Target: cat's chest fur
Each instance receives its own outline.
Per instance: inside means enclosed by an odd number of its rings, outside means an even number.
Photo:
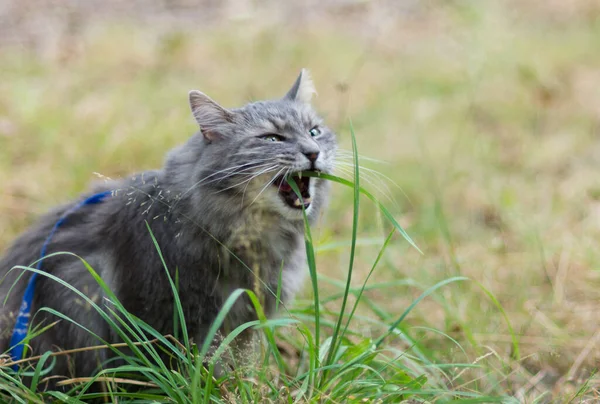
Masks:
[[[302,234],[297,227],[284,222],[279,216],[258,211],[249,210],[232,225],[230,235],[221,246],[219,256],[222,257],[217,281],[219,285],[218,292],[222,301],[228,298],[234,290],[242,288],[252,291],[258,299],[267,315],[273,314],[278,300],[281,305],[289,301],[298,290],[292,283],[300,283],[305,271],[304,255],[297,253],[302,251]],[[231,328],[255,318],[255,311],[247,296],[243,296],[228,315]]]
[[[231,272],[239,270],[247,275],[245,280],[252,280],[252,289],[263,288],[268,295],[275,290],[268,290],[268,287],[277,286],[278,280],[281,276],[280,272],[298,271],[304,262],[295,256],[296,251],[301,248],[302,232],[298,227],[284,221],[277,214],[269,214],[258,211],[248,211],[232,228],[228,240],[223,246],[224,256]],[[261,285],[260,280],[264,281]]]
[[[123,232],[114,235],[115,249],[113,256],[121,258],[115,264],[115,273],[111,277],[113,285],[119,290],[118,296],[133,313],[147,319],[153,327],[168,333],[173,323],[173,296],[162,261],[158,255],[159,250],[173,280],[177,274],[179,296],[190,331],[201,336],[235,289],[247,289],[256,294],[267,315],[274,313],[278,298],[281,305],[290,300],[298,290],[306,273],[302,226],[288,222],[279,215],[251,208],[221,217],[207,215],[190,220],[190,216],[178,217],[176,211],[170,217],[161,205],[157,205],[147,214],[146,219],[163,215],[168,219],[148,220],[150,229],[156,239],[156,246],[152,242],[143,218],[123,210],[112,220],[117,223],[127,220],[134,225],[128,227],[133,237],[123,237]],[[228,316],[226,327],[231,329],[245,322],[255,319],[256,314],[248,298],[244,293],[232,308]],[[128,239],[137,239],[135,246],[120,242]],[[149,187],[146,191],[149,195],[156,191]],[[119,204],[118,196],[111,203]]]

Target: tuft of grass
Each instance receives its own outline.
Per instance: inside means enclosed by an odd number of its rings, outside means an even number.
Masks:
[[[354,131],[350,128],[353,141],[354,182],[330,175],[318,175],[322,178],[353,188],[353,226],[348,273],[340,294],[320,296],[322,277],[318,275],[314,241],[305,213],[305,241],[307,260],[313,288],[313,300],[306,306],[299,304],[289,315],[267,320],[259,299],[252,290],[237,289],[229,296],[208,332],[206,339],[197,345],[190,341],[176,283],[162,256],[160,247],[149,226],[148,230],[168,277],[174,301],[174,321],[177,338],[160,334],[142,320],[129,313],[85,259],[78,257],[104,292],[106,299],[101,307],[83,293],[54,275],[29,267],[12,268],[47,277],[69,289],[97,311],[123,342],[118,344],[109,344],[77,322],[50,308],[40,308],[61,320],[70,322],[93,335],[101,345],[82,349],[110,349],[116,358],[108,360],[93,377],[67,380],[58,383],[66,391],[48,391],[40,390],[52,368],[56,356],[78,351],[47,353],[19,361],[20,369],[12,372],[10,361],[0,365],[0,398],[20,402],[44,402],[50,400],[66,400],[70,402],[86,402],[93,399],[103,399],[112,402],[148,402],[152,401],[186,403],[234,402],[249,403],[258,401],[279,402],[397,402],[409,399],[420,401],[445,400],[468,403],[481,402],[509,402],[509,398],[496,389],[483,392],[455,385],[459,381],[466,386],[471,381],[464,373],[470,369],[482,369],[478,363],[436,363],[434,356],[420,347],[403,326],[405,319],[422,300],[457,281],[467,281],[467,277],[454,277],[439,282],[423,291],[396,320],[389,321],[376,306],[370,306],[375,316],[358,313],[365,291],[372,292],[385,286],[367,284],[391,244],[393,235],[398,232],[414,245],[404,230],[377,199],[360,185],[360,175]],[[362,193],[391,221],[393,229],[385,239],[367,277],[358,288],[351,285],[355,254],[358,243],[359,201]],[[231,307],[245,293],[256,310],[258,319],[239,326],[227,335],[219,337],[219,332]],[[230,352],[237,336],[251,328],[262,336],[262,348],[257,358],[240,358]],[[277,341],[282,341],[294,348],[290,357],[283,358]],[[103,383],[105,387],[102,393],[88,391],[93,383]],[[440,335],[450,340],[465,354],[461,344],[439,330]],[[341,299],[340,309],[332,310],[325,306]],[[290,179],[289,184],[301,198],[297,185]],[[355,299],[351,311],[345,310],[351,298]],[[485,289],[486,294],[502,309],[491,293]],[[31,376],[31,382],[28,386],[20,380]],[[360,326],[366,322],[370,323],[368,328]]]

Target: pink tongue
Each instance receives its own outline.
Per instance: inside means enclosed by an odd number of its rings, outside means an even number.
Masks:
[[[286,192],[288,192],[292,190],[291,186],[284,180],[281,184],[280,186],[280,190]]]

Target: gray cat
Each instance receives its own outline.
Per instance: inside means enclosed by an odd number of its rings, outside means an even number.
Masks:
[[[307,272],[303,238],[303,203],[310,223],[314,223],[326,202],[329,187],[325,180],[298,175],[302,171],[332,172],[336,146],[335,135],[322,122],[309,104],[314,88],[307,72],[303,70],[285,97],[278,100],[254,102],[237,109],[225,109],[201,92],[191,90],[189,97],[192,112],[201,129],[185,144],[168,153],[164,167],[160,170],[143,172],[128,180],[113,181],[100,185],[93,193],[111,190],[111,195],[98,204],[86,205],[71,213],[52,238],[46,254],[68,251],[84,258],[98,273],[128,310],[163,334],[173,333],[173,296],[165,271],[146,225],[150,226],[172,276],[178,271],[180,297],[189,335],[201,343],[227,297],[237,288],[253,289],[263,301],[267,316],[274,313],[279,279],[281,283],[281,299],[285,304],[298,291]],[[31,314],[35,324],[50,324],[57,319],[44,311],[32,316],[41,307],[51,307],[78,322],[109,342],[118,342],[118,338],[96,312],[88,307],[66,288],[41,275],[37,281]],[[17,239],[0,262],[0,278],[16,265],[30,265],[39,258],[42,246],[56,222],[73,204],[55,209]],[[41,269],[66,281],[103,306],[103,293],[79,259],[71,255],[58,255],[44,259]],[[57,348],[66,349],[95,345],[99,342],[86,331],[64,320],[31,341],[32,353],[37,355]],[[89,377],[108,356],[108,349],[59,358],[53,374]],[[29,274],[25,275],[12,290],[5,306],[0,300],[0,353],[6,351]],[[221,331],[225,333],[257,316],[245,296],[236,302]],[[0,298],[4,299],[20,271],[14,270],[0,283]],[[295,181],[303,197],[299,200],[285,176]]]

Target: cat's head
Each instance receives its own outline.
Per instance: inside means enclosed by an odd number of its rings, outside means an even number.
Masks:
[[[302,194],[305,208],[309,217],[314,218],[325,201],[328,190],[327,180],[299,175],[304,171],[332,173],[336,147],[335,134],[326,127],[311,106],[310,101],[315,90],[308,71],[302,70],[292,87],[282,99],[254,102],[237,109],[225,109],[200,91],[190,91],[189,98],[192,111],[201,131],[203,146],[198,168],[194,181],[206,192],[225,193],[242,206],[252,206],[276,212],[291,220],[303,220],[301,201],[285,179],[290,178],[294,180]]]

